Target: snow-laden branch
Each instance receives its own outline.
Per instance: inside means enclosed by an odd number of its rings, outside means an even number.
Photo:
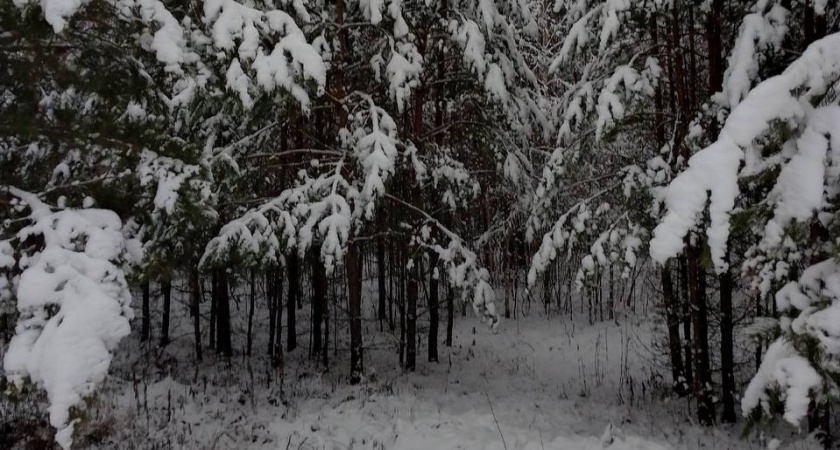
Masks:
[[[665,202],[668,212],[654,231],[654,238],[651,242],[651,257],[661,263],[678,254],[683,248],[683,239],[690,229],[697,224],[708,202],[711,222],[707,231],[708,241],[716,271],[726,270],[725,254],[729,232],[729,216],[739,192],[738,183],[740,164],[744,157],[744,149],[768,131],[773,123],[786,123],[801,130],[807,130],[812,120],[819,122],[825,113],[815,111],[812,102],[817,101],[840,76],[840,34],[835,33],[815,42],[781,74],[766,80],[757,86],[732,110],[716,142],[691,157],[687,170],[673,180],[665,192]],[[803,141],[802,155],[793,161],[807,159],[809,142]]]

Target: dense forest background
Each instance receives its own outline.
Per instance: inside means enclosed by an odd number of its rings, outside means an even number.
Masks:
[[[158,448],[186,431],[128,444],[101,427],[109,392],[131,391],[149,426],[148,384],[176,380],[194,398],[203,383],[204,402],[242,392],[235,404],[256,406],[256,390],[272,407],[357,384],[371,392],[396,391],[382,367],[434,376],[481,371],[471,360],[512,357],[516,369],[503,373],[510,385],[538,368],[522,369],[510,333],[527,334],[533,354],[577,346],[579,355],[611,344],[619,354],[606,370],[617,377],[619,403],[643,410],[653,404],[680,405],[682,422],[745,436],[742,445],[809,445],[835,446],[840,346],[840,280],[837,197],[840,192],[840,6],[832,0],[276,0],[18,0],[0,2],[0,350],[4,360],[0,399],[0,447],[49,447]],[[581,358],[576,368],[548,365],[561,377],[602,384]],[[329,380],[331,388],[302,387],[301,379]],[[172,418],[172,387],[162,414]],[[507,450],[503,429],[494,409],[491,414]],[[598,445],[615,440],[611,425]],[[580,398],[593,396],[585,383]]]

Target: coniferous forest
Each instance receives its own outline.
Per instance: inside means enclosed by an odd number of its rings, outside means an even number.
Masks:
[[[840,2],[825,0],[0,0],[0,449],[350,449],[653,450],[840,449]]]

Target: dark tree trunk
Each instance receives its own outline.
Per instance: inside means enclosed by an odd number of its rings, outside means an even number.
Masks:
[[[615,313],[614,311],[615,307],[614,302],[615,297],[614,274],[614,269],[612,263],[609,266],[609,287],[608,310],[608,316],[609,320],[615,320]]]
[[[220,270],[218,278],[219,284],[219,303],[217,306],[217,349],[220,354],[228,358],[232,355],[231,333],[230,312],[230,295],[228,287],[228,283],[227,274],[224,270]]]
[[[170,341],[169,335],[171,300],[171,281],[167,279],[163,279],[160,285],[162,291],[163,299],[162,326],[160,344],[161,347],[168,345]]]
[[[199,273],[197,268],[195,268],[190,271],[190,283],[191,299],[190,306],[193,323],[193,328],[195,351],[197,361],[201,361],[203,357],[201,340],[200,321],[200,300],[201,298]]]
[[[446,337],[445,344],[448,348],[452,346],[455,310],[454,309],[454,293],[452,287],[447,287],[447,297],[446,301],[447,311],[447,316]]]
[[[675,302],[674,292],[670,268],[670,264],[666,263],[660,270],[661,281],[663,293],[663,303],[665,308],[668,333],[672,376],[674,390],[678,395],[683,396],[687,394],[689,390],[685,380],[679,329],[680,323],[678,311]]]
[[[325,314],[325,310],[327,283],[325,269],[316,252],[313,257],[312,274],[313,291],[312,308],[312,322],[313,328],[311,334],[312,341],[311,350],[311,357],[316,360],[321,353],[322,349],[322,324]]]
[[[377,298],[378,302],[377,309],[377,314],[380,332],[384,331],[384,325],[386,318],[386,281],[385,258],[385,239],[384,235],[380,235],[377,239],[376,255],[377,265]],[[380,233],[383,233],[385,229],[385,221],[381,218],[379,219],[380,227]]]
[[[287,351],[290,352],[296,349],[297,345],[296,336],[297,338],[295,306],[299,301],[300,294],[299,289],[300,264],[297,254],[293,252],[287,257],[288,273],[287,320],[287,324],[286,328],[287,334]],[[277,290],[282,291],[282,279],[278,279],[279,285]]]
[[[406,315],[406,350],[405,369],[413,372],[416,368],[417,340],[416,325],[417,305],[419,289],[418,288],[418,282],[421,277],[420,262],[418,257],[418,260],[414,261],[414,265],[409,272],[407,283],[407,288],[406,299],[407,303],[405,317]]]
[[[276,319],[276,328],[274,347],[275,353],[272,355],[273,359],[273,366],[279,371],[282,377],[283,359],[284,355],[282,342],[283,320],[283,275],[284,271],[278,267],[272,274],[274,278],[274,299]]]
[[[693,340],[691,323],[692,317],[692,308],[689,296],[688,279],[688,266],[686,256],[681,256],[679,268],[680,272],[680,285],[683,327],[683,338],[685,378],[687,386],[694,387],[694,375]]]
[[[436,252],[430,255],[429,286],[429,325],[428,348],[428,362],[438,362],[438,339],[439,317],[439,295],[438,280],[435,274],[437,267],[439,258]]]
[[[149,340],[151,335],[151,327],[150,294],[150,284],[148,278],[145,278],[142,283],[142,312],[141,335],[140,342],[145,342]]]
[[[217,307],[219,303],[219,291],[218,270],[213,269],[211,277],[211,296],[210,313],[209,336],[209,347],[212,349],[216,349],[216,342],[217,334],[216,330],[217,322]]]
[[[735,400],[734,354],[732,305],[733,282],[730,270],[728,269],[719,275],[721,316],[720,320],[721,346],[721,369],[722,391],[722,413],[721,422],[726,423],[732,423],[736,422]]]
[[[256,275],[254,270],[252,270],[250,276],[250,286],[248,312],[247,334],[246,355],[250,357],[252,354],[253,334],[253,321],[255,306],[256,291],[255,282]]]
[[[273,269],[269,268],[266,274],[265,281],[266,299],[269,315],[268,356],[272,362],[276,353],[275,347],[276,343],[275,337],[277,318],[277,306],[275,303],[275,285],[276,281],[273,275]]]
[[[357,243],[351,242],[348,246],[348,250],[346,256],[346,270],[348,286],[349,321],[351,342],[350,380],[351,384],[356,384],[360,382],[363,373],[361,317],[361,266],[359,250]]]
[[[704,271],[700,265],[700,249],[688,242],[687,251],[689,293],[692,315],[692,322],[694,334],[693,344],[694,348],[695,378],[694,389],[698,404],[698,419],[701,425],[709,426],[714,424],[715,417],[711,389],[711,378],[709,361],[708,326],[707,308],[705,294],[705,276]]]

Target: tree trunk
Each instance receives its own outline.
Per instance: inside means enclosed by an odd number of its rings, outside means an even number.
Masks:
[[[694,374],[693,341],[691,322],[692,318],[692,307],[689,294],[688,283],[688,266],[686,257],[683,254],[680,258],[679,272],[680,270],[680,297],[682,309],[683,331],[684,365],[686,384],[689,388],[694,386]]]
[[[325,308],[327,283],[325,269],[318,256],[317,252],[313,252],[312,280],[313,286],[312,311],[312,322],[313,328],[311,334],[312,341],[311,352],[311,358],[316,359],[316,361],[322,350],[322,324],[325,312]]]
[[[418,260],[413,261],[414,265],[410,270],[407,281],[406,306],[406,335],[405,339],[406,345],[405,370],[413,372],[416,368],[416,356],[417,350],[416,345],[417,341],[416,326],[417,305],[419,289],[418,288],[418,281],[421,277],[420,264],[419,257]]]
[[[256,275],[254,270],[252,268],[250,276],[250,285],[248,313],[246,354],[249,358],[252,354],[253,334],[253,320],[254,314],[256,293],[255,282]]]
[[[150,283],[147,277],[143,279],[142,286],[142,312],[141,335],[140,342],[145,342],[149,340],[151,335],[151,322],[150,299]]]
[[[160,343],[160,347],[165,347],[170,341],[169,335],[171,300],[171,281],[167,279],[163,279],[160,285],[162,291],[163,299],[162,328]]]
[[[734,351],[732,313],[732,299],[733,283],[730,269],[728,269],[719,275],[721,316],[720,320],[721,346],[721,369],[722,391],[722,403],[723,407],[721,421],[725,423],[732,423],[736,422],[735,401],[735,393],[736,389],[734,371]]]
[[[357,243],[351,242],[348,246],[345,262],[348,286],[349,321],[351,342],[350,383],[355,384],[359,383],[363,374],[361,316],[361,271],[360,256]]]
[[[429,286],[429,325],[428,348],[428,362],[438,362],[438,339],[439,317],[439,303],[438,280],[435,274],[438,264],[438,257],[437,253],[433,253],[430,257]]]
[[[685,380],[679,329],[680,323],[678,311],[675,302],[674,292],[670,268],[670,263],[666,263],[660,270],[661,281],[663,293],[663,303],[665,308],[668,333],[671,364],[671,368],[674,390],[678,395],[683,396],[688,393],[688,387]]]
[[[212,349],[216,349],[216,339],[217,335],[216,331],[217,319],[217,306],[219,302],[219,291],[218,270],[213,269],[211,277],[211,296],[210,313],[209,336],[209,347]]]
[[[376,254],[377,264],[377,284],[378,282],[377,297],[378,303],[377,314],[380,332],[384,331],[384,325],[386,318],[386,281],[385,258],[385,240],[384,235],[380,235],[377,239],[377,250]],[[379,219],[380,227],[380,234],[385,231],[385,221],[381,218]]]
[[[288,275],[287,322],[287,351],[290,352],[296,349],[297,345],[296,336],[297,338],[295,306],[299,301],[299,283],[300,265],[297,253],[293,252],[287,257]],[[279,283],[278,290],[282,292],[282,280],[278,279]]]
[[[275,347],[276,343],[275,337],[277,318],[277,311],[275,288],[276,280],[272,273],[274,269],[269,268],[266,274],[265,281],[266,299],[269,315],[268,357],[270,361],[273,361],[276,353]]]
[[[274,282],[274,299],[276,319],[276,332],[274,336],[275,340],[273,347],[275,352],[272,356],[273,365],[279,372],[282,378],[283,360],[284,355],[283,351],[282,338],[283,301],[282,303],[283,293],[283,269],[279,267],[273,272]]]
[[[614,269],[612,263],[609,266],[609,287],[608,310],[608,317],[611,321],[615,319],[615,315],[614,308],[615,310],[614,301],[615,297],[614,274]]]
[[[191,301],[190,305],[193,324],[194,343],[196,356],[197,361],[201,361],[203,357],[201,341],[200,320],[200,301],[201,297],[200,286],[200,280],[198,270],[199,269],[195,268],[190,271],[190,279]]]
[[[219,272],[218,280],[219,282],[219,303],[217,306],[217,351],[225,357],[229,358],[232,354],[230,312],[230,295],[228,285],[227,273],[222,268]]]
[[[705,292],[704,270],[700,267],[699,261],[700,257],[700,249],[688,241],[687,252],[688,274],[688,285],[692,316],[692,326],[694,334],[693,345],[694,349],[695,377],[694,389],[698,402],[698,419],[701,425],[709,426],[714,424],[714,407],[711,392],[711,377],[709,364],[708,325],[707,310]]]
[[[447,306],[447,320],[446,337],[445,344],[448,348],[452,346],[454,321],[455,310],[454,309],[454,293],[452,287],[447,287],[447,300],[446,298]]]

